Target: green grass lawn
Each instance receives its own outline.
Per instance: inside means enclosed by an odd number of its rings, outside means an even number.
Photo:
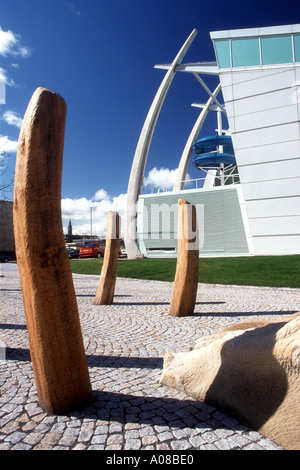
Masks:
[[[295,255],[291,256],[266,256],[244,257],[220,258],[199,258],[199,282],[204,283],[247,285],[258,286],[289,287],[300,288],[300,255]],[[174,281],[176,266],[176,259],[148,259],[134,260],[121,259],[118,264],[118,277],[158,280],[163,281]],[[87,259],[83,260],[70,260],[72,273],[100,275],[103,259]]]

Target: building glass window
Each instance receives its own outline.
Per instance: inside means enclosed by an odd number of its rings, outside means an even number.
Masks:
[[[230,68],[231,66],[230,48],[230,44],[229,40],[222,40],[218,41],[215,41],[215,45],[219,66],[221,68]]]
[[[237,39],[232,41],[232,66],[235,67],[249,66],[260,65],[260,60],[259,39],[257,38],[248,38],[244,39]]]
[[[292,37],[289,35],[281,35],[283,36],[265,37],[261,37],[262,59],[262,64],[265,65],[272,64],[289,63],[293,62]]]
[[[295,56],[295,60],[296,62],[300,62],[300,34],[298,35],[294,35],[294,44]]]

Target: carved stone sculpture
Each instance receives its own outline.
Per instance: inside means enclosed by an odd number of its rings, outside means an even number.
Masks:
[[[197,231],[196,208],[185,200],[179,199],[178,202],[178,253],[175,277],[173,287],[172,296],[169,309],[169,314],[175,316],[185,316],[192,315],[194,311],[198,285],[199,263],[199,245]]]
[[[66,251],[61,218],[61,180],[66,112],[66,103],[58,94],[39,87],[33,95],[26,112],[19,137],[15,177],[14,202],[14,229],[16,252],[28,331],[30,350],[36,386],[40,404],[48,413],[63,414],[77,407],[90,403],[93,399],[80,325],[78,310],[69,261]]]
[[[218,333],[199,339],[191,351],[183,353],[168,353],[164,360],[164,369],[161,379],[161,383],[189,394],[235,416],[242,422],[270,438],[286,449],[300,449],[300,312],[292,316],[271,322],[246,322],[222,329]]]
[[[108,212],[106,243],[103,264],[99,283],[96,295],[94,301],[95,304],[100,305],[108,305],[113,303],[115,287],[117,275],[117,268],[120,245],[119,230],[120,232],[120,218],[118,213],[114,212]]]

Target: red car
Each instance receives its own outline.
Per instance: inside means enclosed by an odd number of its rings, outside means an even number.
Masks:
[[[100,258],[104,256],[105,246],[98,243],[94,243],[87,245],[84,247],[80,248],[79,254],[80,258],[88,258],[86,257],[93,258]]]

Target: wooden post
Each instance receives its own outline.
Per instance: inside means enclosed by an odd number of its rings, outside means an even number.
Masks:
[[[178,204],[178,253],[175,277],[171,301],[169,310],[169,314],[175,316],[185,316],[192,315],[194,311],[198,285],[199,259],[199,245],[197,231],[196,208],[185,200],[179,199]]]
[[[100,305],[108,305],[113,303],[117,272],[117,268],[120,246],[120,240],[119,236],[120,228],[120,221],[119,214],[115,212],[108,212],[107,227],[106,243],[103,264],[99,283],[96,295],[94,301],[95,304]]]
[[[39,401],[42,407],[49,413],[64,414],[73,409],[90,403],[93,398],[81,331],[77,304],[70,265],[65,246],[61,215],[61,180],[66,112],[66,103],[58,94],[39,87],[33,95],[26,112],[19,137],[15,177],[14,200],[14,231],[16,252],[29,338],[30,351]]]

